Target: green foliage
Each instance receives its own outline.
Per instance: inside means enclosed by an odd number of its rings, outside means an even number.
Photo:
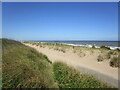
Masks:
[[[3,51],[2,58],[3,56],[2,66],[3,76],[2,80],[3,86],[1,87],[6,88],[57,88],[58,86],[54,79],[54,75],[51,62],[50,62],[46,56],[39,53],[34,49],[26,46],[22,44],[19,42],[12,40],[3,39],[2,41],[3,45],[2,47]]]
[[[95,45],[93,45],[92,48],[95,48]]]
[[[60,89],[61,88],[107,88],[108,86],[106,84],[102,83],[98,80],[95,78],[94,77],[82,74],[74,69],[70,67],[67,66],[67,65],[60,62],[58,62],[54,64],[54,67],[55,79],[58,81]]]
[[[110,50],[110,48],[106,46],[102,46],[99,48]]]

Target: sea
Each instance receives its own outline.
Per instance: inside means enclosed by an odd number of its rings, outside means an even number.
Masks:
[[[92,47],[93,45],[97,48],[101,48],[99,47],[104,46],[111,48],[109,49],[113,49],[113,50],[118,48],[119,50],[120,48],[120,41],[69,41],[71,40],[67,41],[68,40],[62,41],[54,41],[49,40],[45,41],[36,41],[34,42],[48,43],[61,43],[67,45],[77,46],[88,47]]]

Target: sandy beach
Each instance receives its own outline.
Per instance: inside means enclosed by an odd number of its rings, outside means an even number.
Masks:
[[[109,62],[108,60],[105,60],[101,62],[98,62],[97,59],[98,56],[101,52],[98,50],[94,50],[92,53],[88,50],[86,50],[84,51],[85,55],[84,54],[80,54],[82,55],[81,58],[78,54],[74,53],[72,49],[66,50],[66,52],[65,53],[61,52],[49,47],[50,46],[45,46],[44,48],[39,46],[34,45],[27,43],[23,43],[27,46],[29,46],[36,49],[37,51],[46,55],[49,59],[50,61],[51,59],[52,63],[59,61],[63,62],[77,69],[86,73],[88,73],[95,76],[103,81],[104,81],[116,87],[118,87],[118,68],[116,68],[110,67]]]

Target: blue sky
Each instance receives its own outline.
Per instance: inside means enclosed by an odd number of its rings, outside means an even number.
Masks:
[[[2,11],[3,23],[2,21],[3,38],[8,38],[18,40],[118,40],[118,9],[117,2],[95,2],[89,2],[85,3],[81,2],[77,3],[73,2],[69,3],[62,2],[60,3],[50,2],[46,3],[40,2],[25,2],[20,2],[16,3],[11,2],[7,3],[3,3]]]

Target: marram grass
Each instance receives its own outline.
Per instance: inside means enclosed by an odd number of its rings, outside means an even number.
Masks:
[[[50,60],[44,55],[40,53],[39,53],[34,49],[26,46],[17,41],[5,39],[2,39],[2,47],[3,51],[2,58],[3,58],[2,63],[2,69],[3,73],[2,82],[3,83],[2,87],[5,88],[108,88],[110,87],[106,84],[102,82],[101,82],[95,78],[94,77],[82,74],[78,71],[70,67],[65,64],[59,62],[52,64]]]

